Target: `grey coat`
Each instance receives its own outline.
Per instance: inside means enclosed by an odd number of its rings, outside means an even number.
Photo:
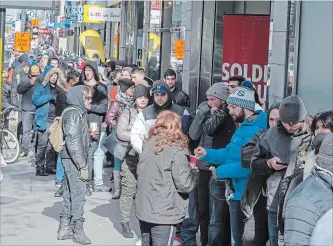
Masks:
[[[286,175],[288,176],[292,174],[295,166],[298,166],[304,164],[306,160],[306,153],[303,149],[304,146],[309,147],[311,140],[311,135],[306,131],[292,135],[286,132],[282,126],[279,126],[268,129],[260,138],[260,140],[256,146],[251,162],[251,168],[253,172],[258,175],[268,175],[267,184],[267,209],[274,212],[278,212],[278,199],[277,192],[280,182]],[[292,167],[287,169],[291,171],[286,174],[286,170],[276,171],[268,167],[267,162],[269,159],[277,156],[284,163],[286,163]]]
[[[17,85],[16,80],[14,77],[13,80],[11,84],[9,84],[4,81],[3,80],[2,89],[2,108],[7,108],[10,106],[14,106],[19,107],[18,102]]]
[[[287,202],[285,216],[285,227],[284,238],[285,246],[304,245],[310,245],[311,236],[318,220],[328,211],[333,208],[333,174],[317,166],[315,166],[310,176],[299,185],[297,187],[293,192]],[[328,241],[326,245],[330,245]]]
[[[162,152],[156,154],[152,151],[156,143],[156,137],[153,137],[143,145],[143,152],[137,167],[138,182],[137,180],[137,192],[135,201],[136,211],[136,215],[139,220],[151,223],[158,224],[174,225],[180,223],[186,216],[188,209],[188,193],[192,191],[195,187],[197,178],[195,174],[192,170],[189,164],[189,155],[188,151],[182,149],[176,145],[166,146]]]

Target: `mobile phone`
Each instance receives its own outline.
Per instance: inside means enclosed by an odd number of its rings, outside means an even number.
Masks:
[[[275,162],[280,165],[288,166],[288,163],[279,162]]]

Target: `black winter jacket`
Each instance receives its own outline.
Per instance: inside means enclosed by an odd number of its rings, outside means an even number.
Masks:
[[[82,168],[87,166],[88,154],[90,142],[89,128],[87,122],[87,115],[86,111],[79,107],[71,105],[70,107],[74,107],[77,109],[72,109],[64,113],[62,119],[62,125],[65,142],[65,146],[61,153],[61,159],[71,159],[79,171]]]
[[[190,107],[190,103],[189,96],[184,92],[180,90],[179,90],[176,86],[172,92],[173,97],[173,101],[174,103],[179,105],[183,107]]]

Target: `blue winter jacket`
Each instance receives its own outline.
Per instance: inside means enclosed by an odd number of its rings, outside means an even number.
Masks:
[[[216,150],[214,149],[205,149],[207,153],[205,157],[200,159],[204,161],[212,164],[219,165],[217,169],[216,168],[217,176],[221,179],[231,179],[233,185],[234,191],[233,200],[241,200],[242,196],[248,180],[251,170],[247,168],[243,168],[241,162],[241,148],[250,141],[255,134],[259,131],[267,128],[267,115],[265,112],[261,111],[258,116],[254,119],[249,121],[244,121],[240,126],[235,132],[232,137],[230,143],[224,148]]]
[[[50,83],[47,83],[45,87],[42,83],[44,81],[42,81],[37,80],[36,84],[32,98],[32,102],[36,107],[34,123],[34,129],[41,131],[45,131],[47,128],[48,118],[49,106],[49,102],[51,99],[50,87]],[[44,73],[45,77],[46,75],[53,67],[52,65],[48,65],[45,69]]]
[[[34,124],[34,129],[41,131],[43,131],[47,129],[48,118],[49,106],[49,102],[51,99],[50,89],[50,85],[49,83],[44,87],[42,83],[38,82],[36,85],[33,96],[32,97],[32,101],[36,108]]]

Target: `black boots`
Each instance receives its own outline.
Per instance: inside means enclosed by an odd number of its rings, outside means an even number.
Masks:
[[[91,244],[91,240],[85,235],[83,227],[83,221],[79,220],[78,221],[74,221],[74,230],[73,241],[78,244],[84,245]]]
[[[112,199],[118,199],[120,198],[121,188],[121,178],[120,171],[113,171],[114,181],[114,194],[112,195]]]
[[[49,174],[46,170],[45,168],[37,168],[36,172],[36,176],[49,176]]]
[[[131,230],[129,224],[129,222],[125,222],[127,223],[121,223],[123,233],[121,234],[126,238],[133,238],[134,236],[134,235]]]
[[[63,240],[72,239],[73,237],[73,231],[70,220],[69,218],[60,218],[60,224],[59,226],[57,239],[59,240]]]

